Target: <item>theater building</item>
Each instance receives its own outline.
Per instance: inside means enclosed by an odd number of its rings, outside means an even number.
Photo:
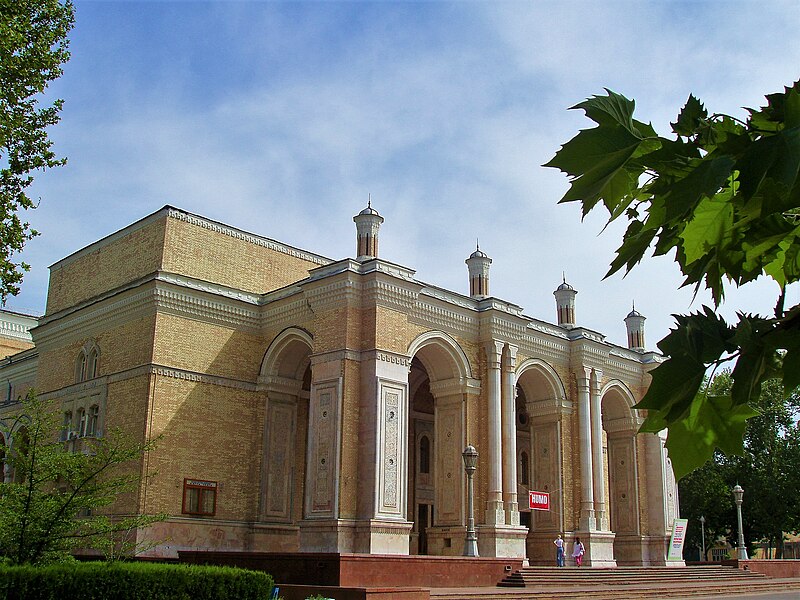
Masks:
[[[168,206],[76,252],[51,266],[46,315],[16,325],[17,347],[8,342],[0,373],[10,392],[0,407],[0,433],[13,449],[12,418],[19,397],[31,385],[60,408],[68,444],[119,427],[141,440],[162,437],[136,468],[156,476],[143,480],[138,493],[115,503],[116,513],[169,513],[170,518],[138,533],[155,544],[149,554],[173,557],[181,549],[392,554],[462,555],[467,519],[467,483],[461,452],[471,443],[480,453],[474,482],[478,548],[481,557],[528,557],[532,564],[552,564],[555,534],[581,537],[587,548],[587,564],[664,565],[670,527],[677,514],[677,489],[661,435],[636,433],[643,417],[631,407],[642,397],[659,356],[644,348],[644,317],[633,310],[625,320],[630,347],[613,346],[603,335],[578,325],[575,290],[564,281],[555,290],[556,324],[526,316],[520,306],[489,295],[490,258],[478,249],[466,259],[465,295],[418,281],[413,269],[378,258],[380,216],[371,206],[354,216],[356,257],[334,260]],[[549,510],[529,510],[528,491],[549,493]],[[13,339],[11,324],[0,335]]]

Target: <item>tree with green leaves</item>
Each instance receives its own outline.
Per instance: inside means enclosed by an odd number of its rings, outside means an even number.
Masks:
[[[713,459],[678,482],[682,515],[696,522],[701,515],[705,516],[709,534],[713,536],[724,535],[735,545],[737,533],[736,512],[731,490],[738,482],[744,489],[743,522],[744,536],[748,547],[758,542],[776,550],[776,557],[781,558],[783,533],[800,529],[800,498],[796,492],[800,487],[800,432],[796,420],[800,407],[800,397],[797,390],[786,394],[779,380],[771,379],[763,384],[760,394],[751,402],[759,414],[748,421],[744,439],[744,452],[740,455],[725,456],[718,452]],[[709,387],[709,395],[729,395],[733,384],[729,371],[725,370],[714,378]],[[699,543],[700,532],[689,528],[691,539],[687,538],[687,544]]]
[[[152,448],[153,443],[137,444],[117,431],[110,431],[103,437],[87,437],[64,441],[53,404],[30,395],[24,400],[11,430],[18,440],[10,445],[7,439],[0,446],[0,455],[4,456],[6,471],[13,474],[10,481],[0,482],[0,555],[11,564],[40,564],[67,559],[74,549],[96,549],[113,558],[132,548],[128,541],[132,531],[163,519],[165,515],[140,515],[126,516],[112,515],[109,508],[122,497],[137,491],[142,478],[138,463],[144,453]]]
[[[33,181],[32,172],[63,165],[66,159],[56,157],[46,129],[58,123],[63,102],[59,99],[47,106],[39,106],[39,99],[50,83],[62,75],[62,65],[69,59],[67,36],[74,23],[74,9],[70,0],[0,0],[0,300],[3,304],[9,295],[17,295],[23,275],[30,267],[23,262],[15,263],[12,259],[37,232],[19,217],[19,211],[35,208],[39,204],[26,194]]]
[[[581,131],[558,151],[546,166],[559,168],[571,178],[571,186],[560,202],[581,201],[584,216],[599,205],[606,207],[610,222],[622,218],[629,224],[607,275],[634,268],[652,248],[654,256],[673,253],[687,285],[710,290],[715,308],[723,301],[726,285],[742,286],[761,276],[772,278],[779,286],[773,315],[738,313],[738,322],[728,323],[709,306],[689,315],[675,315],[677,325],[657,346],[668,358],[653,371],[651,387],[636,408],[648,410],[642,430],[652,432],[668,429],[667,447],[678,479],[709,460],[717,447],[727,455],[741,453],[746,420],[758,414],[749,404],[769,377],[782,379],[787,390],[800,385],[800,306],[785,307],[786,286],[799,280],[800,272],[800,81],[780,93],[768,95],[766,107],[747,110],[746,119],[710,112],[692,95],[672,125],[673,138],[660,136],[651,125],[634,119],[634,102],[608,89],[606,96],[595,96],[573,107],[584,111],[597,126]],[[711,395],[701,390],[707,372],[728,360],[735,360],[730,395]]]

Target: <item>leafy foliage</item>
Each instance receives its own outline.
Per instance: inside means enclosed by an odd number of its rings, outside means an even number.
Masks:
[[[19,442],[0,449],[13,476],[10,482],[0,483],[0,555],[4,555],[10,564],[39,564],[69,559],[71,550],[78,548],[99,548],[107,552],[115,550],[120,536],[132,530],[162,519],[163,515],[148,516],[114,517],[104,511],[122,495],[135,491],[142,477],[135,463],[153,445],[132,443],[118,432],[110,432],[104,438],[82,438],[69,442],[59,441],[59,426],[52,406],[31,394],[23,403],[14,431]],[[80,442],[81,448],[72,447]]]
[[[66,161],[55,156],[46,129],[59,121],[62,101],[57,99],[51,106],[39,107],[38,97],[45,92],[49,84],[62,74],[62,66],[69,58],[67,35],[74,23],[74,10],[70,0],[0,0],[0,300],[4,302],[9,294],[17,295],[24,271],[30,269],[25,263],[15,264],[12,259],[37,232],[19,218],[18,211],[37,207],[26,191],[33,182],[32,172],[62,165]]]
[[[767,378],[782,378],[788,390],[800,386],[800,305],[785,308],[785,288],[800,277],[800,81],[780,93],[768,95],[766,107],[749,110],[746,122],[722,114],[710,114],[698,99],[691,95],[672,126],[675,139],[659,136],[652,126],[633,119],[634,102],[608,89],[606,96],[595,96],[573,107],[582,110],[598,126],[581,131],[561,148],[546,166],[558,168],[571,177],[571,186],[560,202],[581,201],[583,216],[601,203],[609,213],[609,222],[623,217],[629,224],[607,275],[634,268],[652,248],[653,256],[675,252],[675,260],[685,278],[684,285],[709,289],[716,307],[723,301],[726,281],[738,287],[764,275],[773,278],[779,288],[773,317],[740,313],[737,323],[728,323],[708,307],[689,315],[676,315],[677,325],[657,346],[669,358],[654,370],[652,384],[638,408],[649,410],[643,431],[669,430],[667,445],[678,478],[709,460],[717,447],[727,454],[741,452],[745,421],[757,414],[747,405]],[[731,358],[736,359],[729,397],[713,397],[699,393],[707,369]]]
[[[92,598],[98,600],[173,600],[177,598],[191,598],[195,600],[265,600],[270,597],[273,586],[272,576],[263,572],[228,567],[138,563],[102,563],[91,562],[66,565],[59,564],[42,567],[21,566],[13,567],[0,567],[0,600],[23,598],[30,600],[61,598]]]
[[[720,536],[726,537],[735,545],[737,531],[736,512],[731,491],[733,486],[738,483],[744,488],[743,521],[745,539],[748,546],[764,540],[769,547],[776,548],[780,559],[783,533],[800,529],[800,499],[797,494],[800,483],[800,429],[795,421],[800,407],[800,398],[797,391],[786,394],[779,380],[772,379],[763,384],[760,392],[752,402],[759,414],[748,421],[744,439],[744,450],[741,455],[731,456],[716,453],[714,458],[680,481],[679,488],[682,515],[696,522],[702,514],[706,520],[706,544],[710,548],[710,541]],[[723,371],[710,383],[709,394],[728,396],[733,384],[729,372]],[[688,529],[687,545],[700,547],[699,525]]]

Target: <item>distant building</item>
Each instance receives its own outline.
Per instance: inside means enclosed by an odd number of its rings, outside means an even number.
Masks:
[[[644,317],[634,310],[626,319],[630,349],[609,344],[603,335],[580,326],[575,304],[576,291],[564,280],[555,292],[557,325],[526,316],[521,307],[489,295],[490,258],[478,249],[466,259],[470,296],[418,282],[413,270],[378,257],[379,229],[384,220],[370,205],[356,216],[356,257],[336,261],[168,206],[52,264],[46,313],[30,331],[35,348],[27,349],[6,326],[7,351],[23,350],[2,361],[0,376],[13,391],[34,384],[43,397],[56,400],[63,415],[65,440],[101,435],[118,426],[141,439],[163,435],[158,447],[142,459],[141,470],[158,472],[135,494],[117,500],[116,513],[167,512],[173,517],[138,534],[159,542],[150,554],[172,556],[181,549],[461,555],[466,519],[466,484],[461,451],[470,443],[480,452],[475,484],[479,551],[482,556],[528,556],[533,563],[553,563],[555,534],[583,538],[589,565],[664,564],[670,527],[677,514],[677,490],[662,436],[636,433],[643,416],[631,408],[642,396],[660,356],[644,350]],[[12,416],[18,408],[15,391],[0,406],[0,435],[13,446]],[[550,493],[550,511],[529,511],[528,490]]]

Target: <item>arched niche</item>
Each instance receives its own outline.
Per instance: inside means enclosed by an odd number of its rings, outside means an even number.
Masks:
[[[634,395],[624,383],[618,380],[611,380],[600,390],[604,453],[604,471],[609,505],[610,529],[616,534],[615,543],[615,555],[625,563],[626,550],[625,546],[630,538],[638,537],[641,531],[639,516],[639,491],[638,450],[636,440],[636,435],[642,419],[633,407],[636,401]]]
[[[522,485],[523,477],[518,477],[518,497],[521,513],[521,522],[529,527],[527,544],[528,556],[533,560],[549,560],[554,534],[564,530],[563,516],[564,494],[562,460],[561,420],[565,411],[570,410],[564,383],[552,365],[541,359],[530,358],[520,362],[516,369],[517,446],[519,471],[528,467],[529,486]],[[528,490],[550,492],[551,507],[549,511],[529,511],[527,495]],[[522,451],[528,455],[523,462]]]
[[[313,337],[302,328],[291,327],[278,334],[266,350],[260,371],[258,386],[265,396],[264,448],[262,460],[259,516],[261,521],[275,523],[297,523],[302,517],[308,431],[308,402],[311,380],[311,355],[313,348]]]
[[[407,510],[408,519],[415,522],[411,537],[411,553],[460,554],[461,548],[457,544],[448,546],[446,541],[453,537],[449,528],[464,526],[464,473],[461,454],[465,445],[465,399],[467,394],[476,393],[479,388],[471,376],[472,370],[465,352],[451,336],[439,331],[431,331],[417,337],[408,347],[407,353],[411,358],[408,380],[409,398],[409,450]],[[428,445],[425,449],[429,463],[429,473],[423,473],[421,462],[424,458],[420,443]]]

